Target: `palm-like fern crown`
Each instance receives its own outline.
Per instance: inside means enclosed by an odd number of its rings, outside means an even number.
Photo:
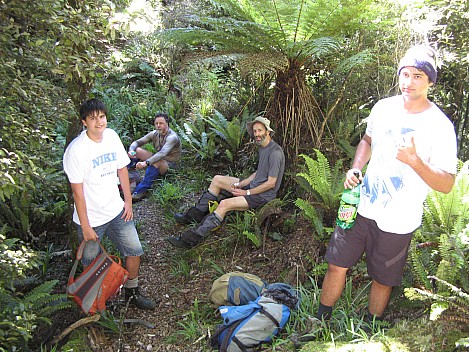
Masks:
[[[255,66],[258,71],[263,67],[273,70],[287,66],[289,60],[294,60],[307,67],[313,62],[339,50],[341,42],[337,37],[344,37],[353,32],[365,23],[363,19],[369,16],[370,7],[373,2],[369,0],[245,0],[238,1],[232,0],[211,0],[212,12],[204,15],[191,14],[187,19],[189,24],[187,28],[179,28],[166,31],[167,38],[176,41],[199,47],[202,45],[210,50],[227,53],[242,53],[250,58],[242,63],[251,66]],[[260,57],[255,55],[262,53]]]

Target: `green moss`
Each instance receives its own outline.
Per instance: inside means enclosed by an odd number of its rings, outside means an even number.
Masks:
[[[456,324],[443,321],[431,321],[427,318],[423,318],[415,321],[403,321],[377,338],[372,336],[372,341],[346,342],[312,342],[304,346],[300,352],[363,352],[398,352],[452,352],[456,346],[456,341],[468,335],[462,331],[460,326]]]
[[[383,342],[379,341],[360,342],[356,343],[338,342],[335,343],[331,342],[314,342],[310,343],[302,348],[300,352],[410,352],[411,350],[406,347],[402,344],[396,341],[387,340]]]
[[[454,351],[456,341],[468,335],[461,330],[461,326],[456,323],[448,322],[441,320],[431,321],[426,317],[421,319],[413,321],[403,321],[398,324],[385,335],[391,338],[395,338],[408,347],[412,352],[447,352]]]
[[[87,332],[86,328],[82,327],[73,331],[70,335],[68,342],[59,350],[62,352],[92,352],[91,348],[90,348],[86,342],[87,340]]]

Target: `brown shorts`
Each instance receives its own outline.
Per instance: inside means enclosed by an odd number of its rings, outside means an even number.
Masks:
[[[349,268],[355,265],[364,253],[366,253],[367,270],[371,278],[383,285],[390,286],[396,286],[400,285],[402,279],[403,271],[407,258],[408,250],[413,233],[405,234],[397,234],[383,231],[378,228],[375,221],[363,217],[359,213],[352,228],[345,230],[337,226],[333,234],[328,247],[325,258],[328,263],[345,268]]]

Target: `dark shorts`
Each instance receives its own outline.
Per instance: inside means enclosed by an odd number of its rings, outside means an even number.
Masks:
[[[255,209],[269,202],[267,201],[269,200],[265,200],[261,195],[257,194],[255,195],[245,195],[244,197],[246,200],[249,206],[249,209]],[[249,186],[245,186],[247,187],[243,187],[242,189],[246,190],[250,189]]]
[[[408,250],[413,233],[405,234],[397,234],[383,231],[378,228],[375,221],[363,217],[357,213],[357,217],[354,226],[350,229],[345,230],[337,226],[333,234],[328,247],[325,258],[328,263],[345,268],[349,268],[355,265],[365,252],[368,273],[372,279],[383,285],[390,286],[398,286],[401,282],[404,268],[407,258]]]

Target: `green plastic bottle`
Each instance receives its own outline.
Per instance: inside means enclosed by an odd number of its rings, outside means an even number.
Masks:
[[[336,222],[337,225],[342,228],[345,229],[351,228],[354,224],[356,218],[358,205],[360,198],[360,189],[361,183],[351,189],[345,189],[342,194]],[[359,177],[359,173],[355,171],[354,175],[358,178]]]

